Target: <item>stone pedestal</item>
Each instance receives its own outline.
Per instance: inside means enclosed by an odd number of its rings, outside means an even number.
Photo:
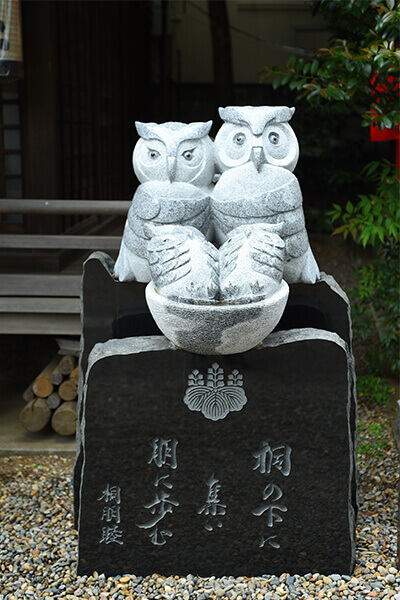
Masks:
[[[351,379],[347,346],[334,334],[312,330],[272,334],[263,346],[243,354],[221,357],[199,356],[175,349],[164,337],[140,337],[95,345],[89,360],[83,410],[83,463],[80,500],[78,573],[83,574],[95,570],[111,575],[128,572],[142,575],[198,573],[203,576],[279,574],[283,572],[304,573],[309,571],[351,573],[354,561],[355,507],[352,500],[353,458],[353,433],[350,427]]]
[[[121,284],[111,279],[112,264],[98,252],[85,264],[83,318],[84,333],[81,366],[86,384],[81,383],[80,432],[75,477],[75,508],[79,539],[78,574],[88,574],[96,570],[110,576],[129,572],[138,575],[195,573],[202,576],[249,575],[313,572],[351,574],[355,557],[355,519],[357,508],[355,476],[355,432],[356,416],[353,360],[350,348],[351,336],[347,298],[329,275],[315,285],[297,284],[291,287],[291,296],[281,322],[283,330],[272,333],[260,347],[244,353],[225,356],[204,356],[179,350],[155,329],[142,303],[140,284]],[[100,295],[101,308],[96,306],[92,294]],[[136,324],[145,335],[132,335]]]

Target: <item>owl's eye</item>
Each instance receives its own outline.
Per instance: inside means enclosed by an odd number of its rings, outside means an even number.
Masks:
[[[238,133],[234,136],[233,141],[233,143],[237,146],[243,146],[246,140],[246,135],[243,133]]]
[[[194,153],[194,149],[190,149],[192,150],[186,150],[186,151],[182,153],[182,155],[185,159],[186,161],[190,161],[193,159]]]
[[[279,144],[280,138],[279,134],[275,132],[270,132],[268,136],[268,140],[269,140],[271,144],[275,145],[275,146]]]
[[[151,149],[148,150],[148,155],[149,159],[154,160],[155,160],[160,157],[160,153],[157,150]]]

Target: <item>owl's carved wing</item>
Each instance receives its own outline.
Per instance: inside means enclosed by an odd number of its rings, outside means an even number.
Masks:
[[[283,273],[285,244],[278,234],[268,230],[268,225],[260,224],[252,224],[239,227],[231,232],[229,238],[220,248],[220,286],[222,299],[229,302],[247,302],[267,297],[275,292],[281,283]]]
[[[225,278],[236,268],[238,259],[238,254],[243,245],[244,241],[244,233],[238,233],[228,238],[228,240],[220,247],[219,254],[220,268],[221,278]]]
[[[148,258],[153,280],[158,292],[172,299],[177,299],[184,302],[198,301],[207,302],[214,300],[217,296],[219,291],[219,252],[199,231],[192,227],[179,225],[175,226],[165,225],[158,226],[154,225],[144,225],[145,232],[152,238],[148,244]]]
[[[283,274],[284,266],[284,261],[285,243],[279,235],[268,230],[267,226],[253,227],[253,231],[248,238],[251,249],[250,254],[252,261],[252,266],[255,271],[270,276],[280,283]]]
[[[156,232],[147,245],[148,260],[152,277],[157,289],[161,289],[166,286],[183,278],[189,274],[191,270],[189,249],[184,236],[178,234],[168,237]]]

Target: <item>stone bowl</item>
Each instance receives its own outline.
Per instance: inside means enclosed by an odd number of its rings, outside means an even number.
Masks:
[[[146,300],[151,313],[157,325],[164,335],[179,348],[193,353],[207,355],[224,355],[244,352],[260,345],[278,323],[282,315],[286,305],[289,293],[289,285],[283,280],[278,290],[269,298],[245,304],[193,304],[176,301],[159,294],[152,280],[146,287]]]

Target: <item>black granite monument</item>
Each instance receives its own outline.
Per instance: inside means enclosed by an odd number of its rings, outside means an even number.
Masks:
[[[112,261],[105,255],[97,252],[86,262],[83,284],[83,337],[80,423],[75,479],[75,512],[79,535],[78,573],[104,572],[107,576],[130,572],[139,575],[151,574],[248,575],[317,572],[351,574],[355,558],[355,518],[357,508],[355,478],[355,397],[349,309],[346,297],[331,277],[324,275],[315,285],[295,284],[280,324],[261,346],[245,353],[225,356],[201,356],[178,349],[158,331],[144,304],[142,283],[119,283],[112,278]]]

